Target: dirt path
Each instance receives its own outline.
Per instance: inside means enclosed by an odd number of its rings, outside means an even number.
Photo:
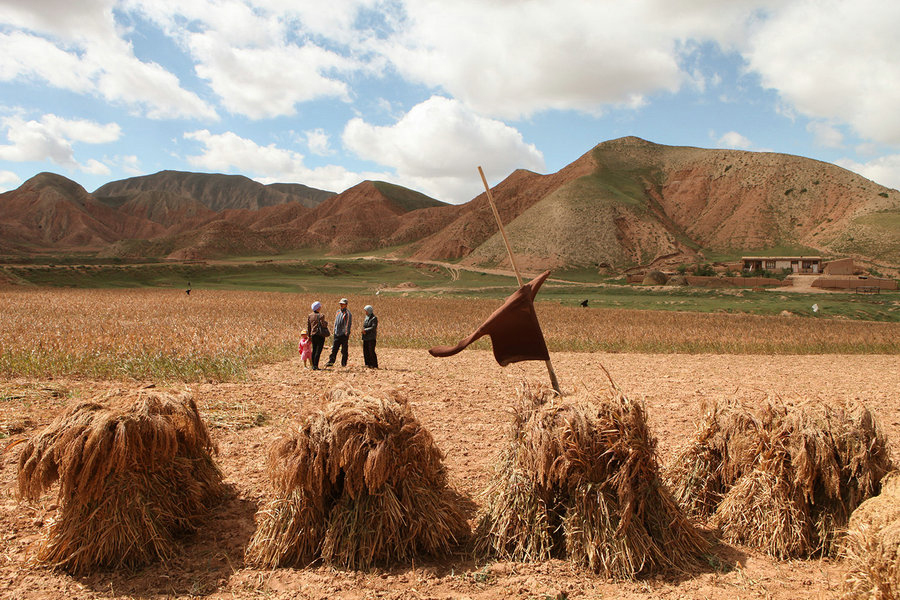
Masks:
[[[452,281],[459,280],[459,271],[465,271],[482,274],[487,274],[511,277],[515,278],[515,272],[509,269],[503,269],[476,267],[441,261],[429,260],[416,260],[392,257],[368,256],[359,256],[355,258],[366,260],[373,260],[411,264],[422,264],[441,267],[447,269],[450,275]],[[598,282],[591,283],[568,280],[550,277],[547,281],[557,283],[561,283],[573,285],[597,287],[604,286],[605,284]],[[540,274],[536,272],[526,274],[525,272],[519,271],[524,281],[530,280]]]
[[[559,560],[529,565],[505,562],[475,563],[467,553],[384,570],[349,572],[325,568],[258,570],[243,566],[243,551],[255,527],[253,519],[257,508],[270,497],[265,465],[267,447],[283,428],[307,409],[321,405],[320,393],[340,383],[373,393],[394,389],[407,396],[416,414],[443,450],[453,484],[477,505],[505,437],[511,400],[522,381],[547,379],[543,363],[519,363],[500,369],[489,352],[468,350],[449,359],[434,359],[421,350],[379,350],[380,371],[362,369],[361,350],[353,347],[348,368],[310,372],[294,360],[259,368],[247,382],[189,384],[219,447],[218,462],[234,494],[167,565],[152,565],[135,573],[109,571],[78,579],[29,565],[30,548],[56,509],[50,495],[33,504],[17,503],[13,493],[16,469],[15,449],[2,453],[0,478],[0,598],[54,600],[101,598],[207,597],[213,599],[427,599],[532,600],[552,598],[666,598],[761,599],[835,598],[842,579],[842,563],[828,560],[779,562],[742,547],[720,545],[710,557],[710,569],[682,576],[618,583],[587,573]],[[895,448],[900,447],[900,361],[894,356],[712,356],[557,353],[552,359],[564,390],[582,389],[603,395],[609,384],[601,364],[629,397],[644,401],[663,461],[692,436],[702,402],[738,398],[754,402],[776,397],[788,403],[836,403],[859,399],[874,409]],[[38,432],[69,404],[120,384],[82,380],[14,380],[0,380],[0,420],[10,442]]]

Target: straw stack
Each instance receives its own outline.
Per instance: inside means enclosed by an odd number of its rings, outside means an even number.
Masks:
[[[865,501],[851,515],[846,535],[843,540],[842,554],[847,561],[848,569],[844,584],[844,600],[883,600],[900,598],[900,471],[893,471],[882,480],[882,491],[879,495]]]
[[[26,442],[19,456],[18,489],[21,498],[36,500],[58,480],[58,515],[45,529],[37,548],[37,561],[80,575],[100,567],[132,567],[173,556],[175,536],[192,531],[224,493],[221,474],[211,458],[215,449],[191,395],[142,390],[138,392],[115,392],[92,402],[83,403],[68,410],[39,435]]]
[[[862,405],[789,407],[770,403],[761,408],[752,409],[735,404],[709,409],[694,441],[675,457],[666,473],[666,479],[680,503],[692,514],[710,518],[710,524],[719,528],[726,540],[751,546],[779,558],[790,558],[832,554],[837,550],[836,536],[859,504],[878,492],[881,479],[892,467],[887,441],[871,412]]]
[[[372,565],[411,559],[420,554],[439,555],[447,552],[470,532],[457,495],[449,486],[442,456],[428,431],[415,419],[408,404],[400,397],[371,397],[349,388],[336,388],[324,398],[328,403],[322,411],[309,415],[301,424],[275,442],[270,451],[270,474],[276,497],[257,514],[257,529],[245,553],[249,563],[259,567],[304,566],[321,559],[325,564],[350,568],[366,568]]]
[[[526,386],[519,393],[509,444],[499,463],[498,471],[486,493],[487,506],[480,516],[476,534],[476,548],[479,554],[520,561],[534,561],[563,556],[596,572],[618,578],[629,578],[661,570],[683,570],[696,567],[709,546],[661,483],[654,438],[650,435],[642,406],[617,393],[606,399],[568,396],[561,400],[550,389]]]

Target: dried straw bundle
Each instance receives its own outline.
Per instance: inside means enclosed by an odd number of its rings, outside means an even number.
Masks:
[[[488,500],[476,530],[476,551],[512,560],[541,560],[562,555],[595,571],[616,578],[630,578],[660,569],[683,569],[696,566],[709,546],[662,485],[655,450],[655,439],[650,435],[642,407],[619,394],[600,402],[587,398],[558,398],[547,388],[523,387],[515,413],[510,444],[501,458],[498,471],[486,493]]]
[[[690,513],[701,516],[712,515],[711,524],[720,528],[728,541],[754,546],[778,558],[801,557],[819,553],[830,554],[835,552],[835,534],[846,524],[850,514],[864,500],[877,492],[880,480],[891,468],[890,451],[886,440],[871,412],[863,406],[844,407],[808,406],[790,410],[784,405],[769,404],[756,411],[734,405],[709,411],[695,441],[675,457],[666,477],[677,497]]]
[[[770,405],[755,414],[736,404],[703,406],[704,417],[692,442],[674,457],[664,470],[664,479],[678,502],[690,515],[700,518],[707,518],[713,514],[727,492],[741,477],[754,469],[765,446],[765,433],[777,417]]]
[[[350,568],[362,568],[395,560],[405,561],[421,553],[435,555],[446,552],[470,533],[456,494],[449,487],[442,455],[427,430],[415,419],[409,406],[401,397],[373,398],[347,388],[338,388],[328,394],[325,410],[311,415],[299,426],[276,442],[270,450],[270,474],[277,497],[257,514],[258,527],[246,551],[247,562],[260,567],[305,566],[320,558],[327,564]]]
[[[869,599],[886,600],[900,598],[900,471],[893,471],[882,480],[881,494],[863,502],[851,516],[846,534],[842,541],[842,554],[848,563],[848,571],[845,578],[843,599],[848,600],[860,600]]]
[[[196,524],[221,497],[224,490],[218,468],[212,461],[213,445],[191,395],[142,390],[135,393],[114,392],[93,402],[83,403],[68,410],[39,435],[26,442],[19,456],[18,487],[19,496],[34,500],[58,481],[58,516],[46,527],[38,546],[36,560],[78,574],[100,567],[136,566],[172,556],[175,535],[195,530]]]

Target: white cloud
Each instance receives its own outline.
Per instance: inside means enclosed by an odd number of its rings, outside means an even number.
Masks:
[[[121,128],[116,123],[100,124],[85,120],[69,120],[48,113],[39,120],[26,120],[19,116],[10,116],[0,119],[0,127],[6,130],[6,136],[10,144],[0,146],[0,159],[16,162],[49,160],[64,167],[100,174],[105,167],[95,160],[91,160],[85,165],[78,164],[74,156],[73,144],[78,143],[98,144],[116,141],[121,135]]]
[[[198,34],[191,37],[191,51],[199,62],[196,66],[196,73],[207,81],[230,112],[258,119],[296,114],[295,104],[326,97],[349,101],[349,89],[346,83],[325,74],[334,71],[353,71],[357,66],[356,62],[310,44],[301,47],[285,45],[262,47],[235,47],[224,38],[206,34]]]
[[[326,156],[334,153],[330,146],[330,136],[322,129],[317,129],[305,132],[305,140],[310,151],[314,154],[321,156]]]
[[[828,148],[840,148],[843,144],[843,135],[833,124],[820,121],[811,121],[805,129],[814,135],[815,143],[820,146]]]
[[[730,131],[721,136],[717,141],[717,145],[719,148],[742,149],[749,149],[753,147],[753,143],[747,138],[739,133],[734,131]]]
[[[119,102],[136,107],[143,107],[149,118],[169,118],[192,117],[216,119],[215,110],[195,94],[182,88],[176,76],[154,63],[143,62],[134,57],[130,47],[120,40],[104,41],[95,40],[88,44],[73,49],[63,48],[51,41],[37,36],[17,32],[10,34],[0,34],[0,80],[35,79],[46,81],[51,86],[84,94],[93,94],[112,102]]]
[[[750,69],[759,73],[764,86],[774,89],[799,112],[811,118],[831,120],[847,123],[863,137],[883,143],[900,144],[900,120],[895,117],[900,101],[900,64],[896,42],[897,32],[900,27],[900,3],[884,0],[857,0],[850,2],[839,0],[797,0],[785,3],[764,20],[751,40],[746,55]]]
[[[108,175],[112,172],[109,167],[103,163],[95,159],[89,159],[82,167],[81,171],[94,175]]]
[[[321,189],[340,192],[366,179],[392,179],[391,175],[386,173],[355,173],[335,164],[311,169],[305,166],[303,154],[273,145],[261,146],[249,139],[241,137],[232,132],[213,134],[206,129],[185,133],[184,137],[203,144],[202,154],[186,157],[193,166],[217,172],[231,172],[235,170],[241,173],[249,174],[262,183],[293,181]]]
[[[405,19],[398,22],[398,32],[383,44],[372,42],[408,79],[439,88],[484,113],[507,118],[519,118],[550,109],[571,109],[597,114],[607,106],[641,107],[653,93],[677,91],[685,82],[701,77],[682,64],[685,55],[697,50],[697,44],[685,44],[691,37],[702,41],[715,40],[728,47],[745,37],[749,17],[757,7],[769,5],[769,1],[732,1],[725,3],[702,0],[674,3],[669,0],[594,1],[560,0],[553,2],[482,2],[478,0],[423,0],[405,3]]]
[[[115,163],[119,165],[122,170],[132,175],[140,175],[144,173],[140,168],[140,161],[138,157],[134,155],[125,155],[115,157]]]
[[[0,193],[14,189],[21,183],[21,178],[14,172],[4,170],[0,170]]]
[[[369,124],[360,118],[354,118],[346,125],[342,138],[344,146],[362,158],[394,168],[400,178],[417,181],[419,189],[442,200],[456,203],[466,201],[477,195],[480,184],[476,169],[480,165],[494,177],[504,177],[517,168],[524,168],[539,171],[544,169],[543,156],[534,145],[525,143],[517,130],[499,121],[479,116],[457,100],[435,96],[411,109],[405,116],[391,126],[377,126]]]
[[[865,163],[860,163],[850,159],[843,159],[834,162],[838,165],[855,172],[881,185],[895,189],[900,189],[900,154],[882,156]]]
[[[17,79],[42,80],[54,87],[84,94],[92,94],[111,102],[120,102],[132,107],[142,109],[151,118],[171,118],[192,117],[208,119],[217,118],[214,109],[192,92],[182,88],[178,78],[156,63],[142,61],[135,57],[132,47],[120,37],[113,16],[114,0],[87,0],[76,2],[68,0],[33,0],[26,2],[0,0],[0,22],[19,29],[0,35],[0,81],[12,81]]]
[[[18,0],[0,0],[0,22],[34,31],[46,32],[67,39],[79,39],[103,37],[110,35],[113,30],[112,8],[116,2],[112,0],[79,0],[75,2],[71,0],[29,0],[25,2]]]
[[[308,34],[322,37],[343,45],[353,45],[359,42],[360,36],[368,35],[366,31],[357,27],[361,12],[376,11],[380,18],[392,20],[392,6],[380,0],[329,0],[325,10],[320,2],[298,2],[294,0],[249,0],[256,9],[272,15],[283,15],[283,18],[290,26],[300,28]]]
[[[0,34],[0,81],[12,81],[18,79],[43,80],[59,88],[81,93],[89,93],[93,87],[92,78],[96,73],[94,67],[89,65],[78,56],[63,49],[43,38],[19,32]]]
[[[358,46],[360,34],[353,27],[359,8],[372,3],[343,0],[329,3],[327,11],[313,3],[292,3],[279,0],[217,1],[131,0],[128,5],[159,26],[188,52],[193,60],[195,73],[207,82],[227,110],[233,114],[259,119],[295,115],[297,104],[323,98],[335,98],[345,102],[350,100],[350,87],[342,78],[353,72],[373,69],[371,55],[364,59],[348,45]]]
[[[107,100],[141,108],[149,119],[196,118],[211,120],[218,120],[215,109],[196,94],[184,89],[175,75],[156,63],[139,61],[134,55],[131,46],[120,40],[115,40],[108,44],[92,44],[85,50],[85,60],[98,65],[95,79],[97,91]]]

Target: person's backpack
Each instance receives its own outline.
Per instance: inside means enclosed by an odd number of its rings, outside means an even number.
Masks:
[[[311,324],[311,328],[310,335],[315,335],[324,337],[328,337],[330,334],[326,323],[323,316],[321,314],[315,313],[315,318]]]

